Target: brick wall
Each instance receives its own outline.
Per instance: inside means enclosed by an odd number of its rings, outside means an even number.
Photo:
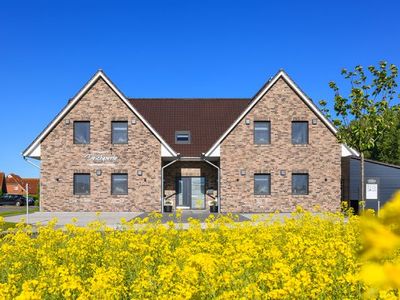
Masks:
[[[44,140],[41,144],[42,169],[41,174],[41,203],[43,211],[160,211],[160,197],[161,189],[160,185],[161,149],[159,141],[153,135],[101,78],[93,86]],[[78,196],[73,194],[73,173],[91,173],[91,194],[86,196]],[[90,134],[91,142],[87,145],[73,144],[73,121],[90,121]],[[128,121],[128,144],[111,145],[111,121]],[[111,173],[128,173],[128,195],[111,195]],[[105,164],[96,164],[85,158],[86,154],[103,152],[104,155],[118,155],[118,162]],[[96,170],[102,170],[101,176],[96,176]],[[138,170],[142,170],[142,176],[137,175]],[[132,125],[132,119],[136,119],[136,123]],[[67,119],[70,123],[66,124]]]
[[[259,212],[279,210],[283,212],[293,211],[298,204],[307,209],[311,209],[318,204],[323,210],[336,211],[340,205],[340,173],[341,151],[340,145],[334,135],[287,84],[281,77],[268,92],[226,138],[221,145],[221,166],[222,170],[221,179],[221,211],[226,212]],[[291,145],[291,124],[292,120],[303,120],[309,122],[309,145]],[[253,121],[271,121],[271,144],[263,145],[255,145],[253,141]],[[291,173],[306,170],[309,174],[309,195],[291,195]],[[271,195],[261,196],[254,196],[254,173],[271,173]],[[286,170],[286,176],[280,176],[280,170]],[[317,125],[312,125],[312,119],[317,119]],[[240,175],[240,170],[245,170],[245,176]],[[250,125],[245,124],[246,119],[251,120]]]

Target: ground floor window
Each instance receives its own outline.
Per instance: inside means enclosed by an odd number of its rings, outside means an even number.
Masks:
[[[84,173],[76,173],[74,174],[73,183],[73,193],[76,195],[89,195],[90,193],[90,174]]]
[[[293,173],[292,176],[292,194],[295,195],[307,195],[309,191],[309,175],[306,173]]]
[[[111,177],[111,186],[112,194],[115,195],[124,195],[128,194],[128,176],[125,172],[125,174],[112,174]]]
[[[271,192],[271,175],[269,174],[255,174],[254,177],[254,194],[257,195],[269,195]]]

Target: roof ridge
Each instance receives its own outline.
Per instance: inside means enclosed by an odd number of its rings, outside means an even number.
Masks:
[[[135,98],[127,98],[130,100],[250,100],[253,98],[246,98],[234,97],[230,98],[224,97],[197,97],[199,98],[193,97],[175,97],[177,98],[169,97],[164,98],[160,97],[153,97],[155,98],[147,97],[139,97]]]

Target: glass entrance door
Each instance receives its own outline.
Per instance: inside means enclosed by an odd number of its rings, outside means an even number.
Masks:
[[[188,209],[205,209],[205,177],[181,177],[177,179],[176,188],[176,204],[177,208]]]

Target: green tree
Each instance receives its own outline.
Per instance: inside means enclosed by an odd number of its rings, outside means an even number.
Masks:
[[[385,117],[397,108],[390,103],[395,98],[397,91],[397,84],[398,68],[392,64],[388,65],[385,61],[381,61],[378,66],[368,66],[369,77],[362,66],[357,66],[351,71],[343,69],[341,73],[349,83],[348,96],[344,95],[335,82],[328,83],[334,94],[334,110],[336,117],[333,121],[338,130],[337,136],[341,142],[355,149],[360,153],[361,163],[360,201],[365,202],[365,196],[364,163],[365,154],[375,148],[382,137],[393,125],[393,119]],[[322,99],[320,102],[323,112],[329,116],[326,101]]]
[[[365,154],[366,157],[380,161],[393,164],[400,165],[400,111],[391,111],[385,115],[385,119],[392,124],[392,125],[381,138],[377,142],[375,146]]]

